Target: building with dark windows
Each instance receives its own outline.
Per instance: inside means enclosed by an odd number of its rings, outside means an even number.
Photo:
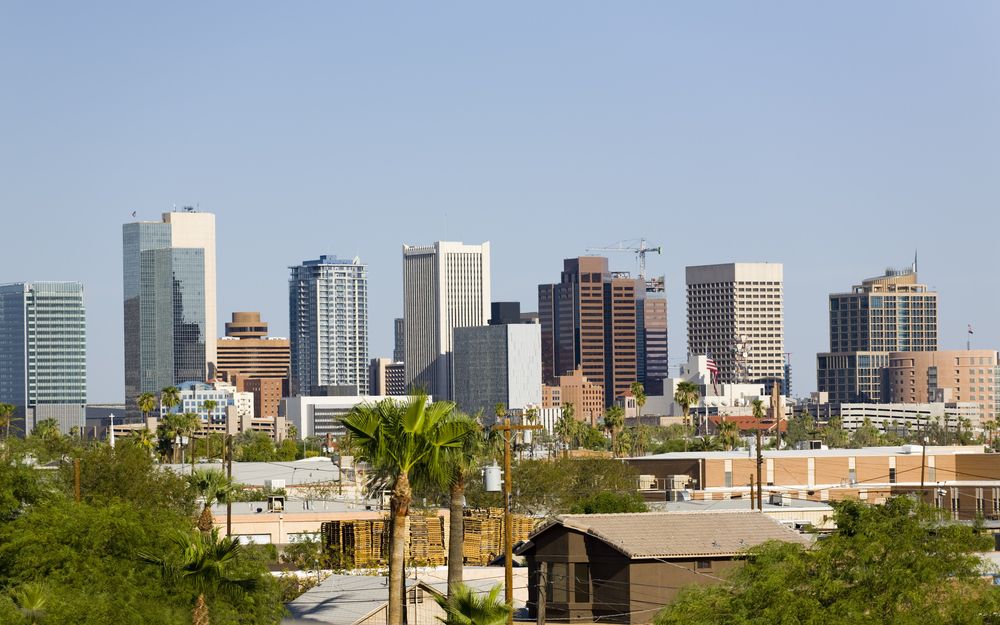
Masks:
[[[322,395],[324,387],[348,387],[352,394],[368,395],[368,325],[367,266],[356,257],[349,260],[324,255],[316,260],[310,260],[292,268],[289,283],[289,309],[291,352],[291,395]]]
[[[405,327],[403,318],[394,318],[394,343],[393,360],[396,362],[403,362],[405,357]]]
[[[514,317],[519,321],[500,325],[496,324],[476,327],[458,328],[454,329],[454,399],[460,410],[470,414],[482,413],[491,417],[497,404],[503,404],[509,411],[521,411],[541,404],[542,396],[540,357],[540,334],[538,324],[521,324],[519,310]]]
[[[579,369],[586,378],[604,389],[606,406],[612,405],[615,397],[622,396],[639,377],[639,337],[643,336],[643,328],[638,324],[645,288],[641,281],[624,272],[610,272],[606,257],[586,256],[565,260],[559,283],[539,285],[538,295],[541,332],[542,376],[545,384],[552,385],[558,376],[567,375]]]
[[[891,352],[920,352],[937,350],[937,294],[918,282],[915,261],[912,266],[904,269],[887,269],[884,275],[865,280],[847,293],[836,293],[829,296],[830,352],[817,354],[817,380],[819,392],[828,392],[830,404],[855,403],[879,403],[882,399],[885,368],[889,366]]]
[[[82,285],[75,282],[23,282],[0,285],[0,402],[15,405],[13,431],[21,430],[28,434],[38,421],[54,418],[65,435],[73,428],[84,428],[86,421],[86,328]]]
[[[215,215],[186,209],[182,212],[165,213],[160,222],[134,222],[123,225],[124,348],[126,404],[129,414],[137,416],[136,397],[143,392],[157,393],[164,387],[190,380],[206,380],[216,374],[216,300]]]
[[[374,395],[400,396],[405,394],[405,375],[404,364],[388,358],[375,358],[370,361],[369,372],[369,394]]]

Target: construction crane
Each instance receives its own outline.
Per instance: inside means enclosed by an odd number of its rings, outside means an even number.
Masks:
[[[621,241],[609,247],[591,248],[587,248],[587,252],[633,252],[638,256],[639,262],[639,277],[645,282],[646,254],[653,251],[657,254],[662,254],[662,246],[647,247],[645,239],[639,239],[638,248],[634,244],[636,240],[629,240]]]

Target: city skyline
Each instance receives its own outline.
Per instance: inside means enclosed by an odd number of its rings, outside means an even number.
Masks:
[[[672,376],[685,355],[684,266],[765,260],[785,265],[785,342],[794,366],[793,395],[815,389],[815,355],[827,350],[828,295],[921,253],[921,280],[940,294],[939,349],[963,349],[971,323],[973,348],[1000,347],[1000,291],[981,288],[994,263],[992,247],[1000,126],[995,122],[1000,86],[982,78],[993,74],[1000,50],[991,28],[999,10],[991,4],[940,7],[916,2],[904,13],[887,6],[867,6],[865,20],[824,7],[634,7],[627,11],[569,10],[569,4],[533,8],[537,19],[529,28],[515,14],[467,6],[443,13],[404,6],[391,16],[366,8],[321,7],[307,20],[271,20],[266,11],[244,10],[240,28],[221,39],[211,35],[234,17],[222,8],[207,7],[195,22],[158,8],[125,9],[140,26],[129,30],[112,7],[64,7],[57,20],[31,4],[12,7],[0,30],[15,97],[0,104],[0,164],[9,175],[0,197],[7,237],[0,281],[79,281],[86,287],[90,402],[122,400],[120,225],[189,204],[218,215],[218,311],[258,310],[272,322],[271,334],[287,337],[287,266],[327,252],[361,256],[369,263],[371,356],[392,355],[392,319],[402,314],[402,275],[397,248],[405,241],[492,241],[493,300],[517,300],[530,311],[537,284],[551,280],[551,267],[592,247],[642,237],[665,250],[649,260],[648,275],[667,275]],[[611,269],[637,270],[632,256],[612,255]],[[134,41],[173,41],[183,31],[183,45],[137,47]]]

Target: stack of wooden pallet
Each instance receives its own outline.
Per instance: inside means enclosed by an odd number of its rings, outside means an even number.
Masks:
[[[411,515],[409,519],[409,547],[408,558],[413,561],[431,566],[445,565],[445,557],[443,529],[443,519],[437,516]]]
[[[503,510],[498,508],[472,509],[464,511],[464,539],[463,554],[466,565],[485,565],[502,555],[504,534],[503,523]],[[512,535],[514,543],[527,540],[534,526],[534,519],[521,515],[512,515]]]

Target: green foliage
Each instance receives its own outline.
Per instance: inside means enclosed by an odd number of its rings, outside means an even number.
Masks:
[[[502,625],[506,623],[510,613],[513,608],[500,599],[501,585],[494,586],[487,594],[479,594],[464,584],[457,584],[451,591],[448,597],[434,597],[436,601],[446,613],[446,617],[440,620],[446,625]]]
[[[949,522],[942,512],[920,504],[908,497],[896,497],[879,507],[853,501],[836,504],[837,531],[810,550],[786,543],[768,543],[750,551],[748,562],[734,573],[728,583],[711,586],[696,586],[683,590],[676,601],[655,617],[656,625],[750,625],[778,623],[848,625],[930,625],[991,623],[1000,605],[999,591],[981,579],[982,564],[975,551],[990,549],[991,540],[975,533],[974,528]]]
[[[243,462],[268,462],[276,460],[275,446],[272,438],[268,435],[262,432],[243,432],[235,438],[235,460]]]
[[[514,498],[513,508],[515,512],[539,516],[545,516],[569,513],[577,503],[595,493],[635,494],[637,473],[623,462],[605,458],[560,458],[555,460],[524,460],[513,467]],[[498,493],[485,493],[481,480],[472,480],[467,484],[466,497],[469,507],[502,507],[502,498]]]
[[[191,598],[170,585],[165,585],[157,569],[139,560],[139,552],[162,554],[175,553],[172,538],[180,532],[191,533],[194,495],[183,477],[155,466],[145,450],[124,444],[112,450],[108,445],[71,441],[67,460],[55,472],[27,467],[20,456],[35,443],[5,445],[0,470],[0,576],[6,591],[0,594],[0,623],[26,623],[27,607],[32,604],[46,625],[99,625],[114,624],[186,625],[191,622]],[[275,625],[280,617],[280,590],[257,559],[247,558],[233,569],[241,578],[260,577],[260,585],[244,597],[222,598],[211,606],[213,625]],[[82,502],[73,501],[72,457],[80,459]]]
[[[636,493],[619,493],[603,491],[579,500],[572,505],[570,512],[574,514],[634,513],[639,512],[647,512],[649,509],[642,497]]]

